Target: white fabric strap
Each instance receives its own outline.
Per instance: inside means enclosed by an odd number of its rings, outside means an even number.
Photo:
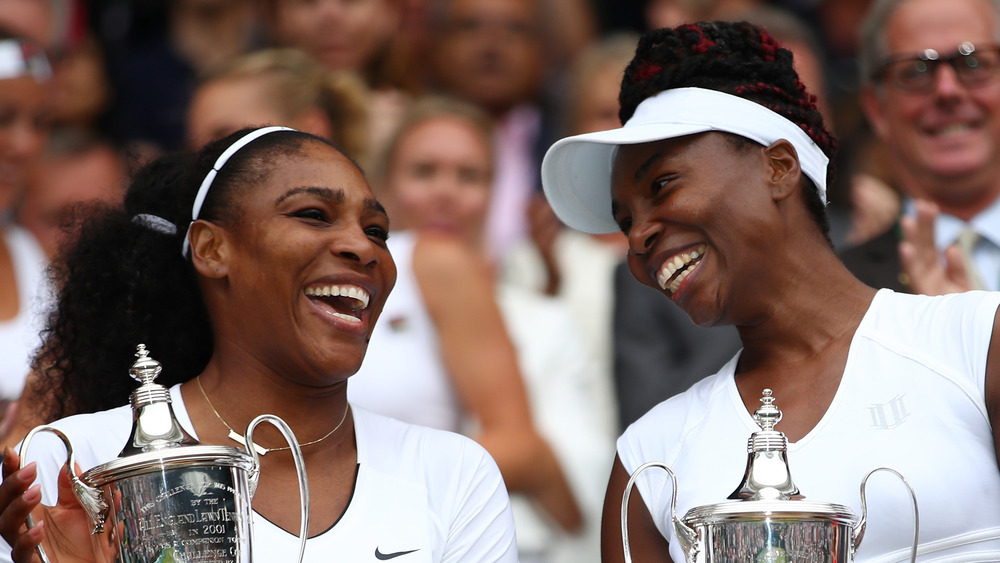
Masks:
[[[827,202],[827,170],[829,159],[822,150],[800,126],[760,104],[735,95],[705,88],[678,88],[664,91],[641,102],[623,129],[648,126],[689,124],[702,130],[712,130],[728,132],[748,138],[767,146],[781,139],[789,141],[795,149],[803,171],[814,183],[824,204]]]
[[[281,126],[271,126],[254,130],[237,140],[220,155],[202,182],[195,197],[192,209],[192,218],[183,241],[182,255],[187,256],[189,249],[189,237],[191,225],[199,218],[201,209],[217,174],[230,158],[247,145],[260,137],[273,132],[282,131],[296,131],[292,128]]]

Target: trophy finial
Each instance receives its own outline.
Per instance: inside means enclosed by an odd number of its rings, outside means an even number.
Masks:
[[[782,414],[776,405],[771,389],[763,389],[760,401],[762,405],[753,413],[753,419],[761,429],[753,433],[748,441],[748,461],[743,481],[729,498],[750,500],[771,499],[787,499],[801,496],[790,475],[786,459],[787,439],[783,433],[774,429],[775,425],[781,420]]]
[[[774,403],[774,399],[771,389],[764,389],[760,401],[762,404],[754,413],[753,418],[763,431],[773,431],[775,425],[782,419],[782,413]]]
[[[141,384],[131,395],[130,400],[133,411],[133,427],[131,435],[119,457],[125,457],[148,451],[199,443],[180,426],[172,409],[170,391],[154,381],[162,370],[162,365],[150,356],[144,344],[137,344],[135,356],[139,359],[129,369],[130,376]]]
[[[149,357],[149,353],[144,344],[139,343],[137,347],[137,351],[134,355],[139,358],[132,366],[129,371],[130,375],[144,386],[152,383],[162,370],[161,364],[153,358]]]

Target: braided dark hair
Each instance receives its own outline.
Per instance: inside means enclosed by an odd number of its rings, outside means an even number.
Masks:
[[[43,335],[44,343],[32,366],[38,376],[32,383],[33,396],[46,398],[39,412],[47,421],[82,412],[93,412],[126,404],[136,384],[127,374],[138,344],[143,343],[164,368],[157,382],[167,386],[189,380],[202,372],[213,352],[212,327],[191,261],[181,251],[197,188],[220,154],[251,129],[247,129],[207,145],[198,152],[163,156],[136,172],[120,208],[97,208],[83,220],[76,240],[53,265],[52,270],[58,292],[56,309],[52,312]],[[265,134],[236,153],[217,174],[199,217],[222,224],[239,219],[237,196],[265,179],[276,156],[299,153],[311,139],[332,146],[329,141],[293,130]],[[177,226],[174,234],[146,226],[134,218],[144,214],[159,217]]]
[[[628,121],[642,101],[668,89],[694,87],[717,90],[753,101],[798,124],[831,160],[836,150],[836,141],[825,127],[814,96],[807,91],[793,67],[791,52],[783,48],[765,31],[747,22],[720,22],[688,24],[649,32],[640,39],[635,55],[625,71],[619,99],[621,123]],[[810,210],[824,234],[828,237],[829,225],[824,206],[812,181],[806,177],[807,202]],[[833,171],[832,165],[827,171],[827,185],[832,185]]]

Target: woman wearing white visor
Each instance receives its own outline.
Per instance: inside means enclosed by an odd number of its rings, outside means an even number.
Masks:
[[[555,212],[571,227],[594,233],[622,230],[628,236],[630,268],[634,276],[676,303],[699,325],[736,325],[744,347],[721,371],[654,408],[622,434],[604,508],[603,560],[623,561],[620,516],[622,494],[631,473],[648,460],[667,463],[678,477],[676,514],[725,500],[739,484],[746,465],[747,437],[759,428],[752,417],[765,388],[771,389],[784,416],[777,428],[788,436],[788,457],[795,484],[809,500],[845,505],[861,515],[860,483],[873,467],[890,466],[905,475],[915,490],[921,511],[919,561],[1000,561],[1000,479],[993,428],[1000,420],[1000,342],[993,343],[1000,293],[974,292],[932,298],[870,288],[853,277],[837,258],[828,237],[825,210],[829,157],[836,146],[814,104],[792,67],[792,54],[751,24],[715,22],[654,31],[644,36],[625,74],[620,97],[623,128],[562,139],[549,149],[542,166],[543,187]],[[685,561],[685,554],[671,521],[672,486],[667,473],[650,469],[637,480],[629,517],[631,548],[636,561]],[[868,524],[856,561],[908,561],[913,537],[910,494],[894,476],[880,472],[867,486]]]

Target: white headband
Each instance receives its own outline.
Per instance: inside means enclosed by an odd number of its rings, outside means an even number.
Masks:
[[[815,184],[821,200],[826,203],[826,178],[829,159],[810,137],[795,123],[757,103],[734,95],[704,88],[679,88],[664,91],[643,101],[625,125],[621,128],[563,138],[550,147],[543,160],[541,172],[543,186],[547,199],[560,219],[568,225],[583,232],[600,233],[616,232],[618,228],[611,214],[611,172],[617,148],[622,145],[637,144],[711,131],[722,131],[742,136],[767,146],[781,139],[789,141],[795,149],[802,170]]]
[[[0,79],[12,79],[24,76],[30,76],[39,82],[47,82],[51,77],[52,71],[48,60],[42,49],[32,43],[18,39],[5,39],[0,41]]]
[[[256,139],[270,133],[280,131],[296,131],[292,128],[280,126],[271,126],[254,130],[237,140],[220,155],[200,185],[192,207],[192,218],[183,241],[182,255],[187,257],[189,249],[189,238],[191,225],[199,218],[200,212],[206,198],[214,180],[220,170],[226,163],[231,158],[240,150]]]

